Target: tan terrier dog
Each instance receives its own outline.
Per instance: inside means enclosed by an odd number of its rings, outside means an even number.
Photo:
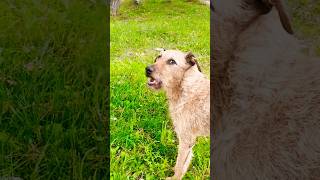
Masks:
[[[192,148],[196,142],[196,138],[199,136],[209,136],[210,132],[210,81],[201,72],[201,70],[193,54],[191,53],[185,53],[175,50],[163,50],[156,58],[154,64],[146,67],[146,75],[148,78],[148,86],[153,89],[158,90],[162,88],[166,93],[168,99],[170,115],[173,121],[174,129],[177,135],[179,143],[177,160],[174,170],[174,176],[166,179],[182,179],[187,170],[192,158]]]

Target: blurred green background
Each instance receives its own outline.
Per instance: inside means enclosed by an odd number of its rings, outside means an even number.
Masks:
[[[107,84],[107,26],[108,6],[105,1],[73,0],[0,0],[0,178],[13,176],[25,179],[106,179],[108,165],[107,160],[106,126],[107,116],[106,108]]]
[[[303,40],[305,44],[309,47],[311,53],[315,53],[320,56],[320,1],[318,0],[287,0],[288,2],[288,10],[292,18],[295,34],[295,36],[299,39]]]

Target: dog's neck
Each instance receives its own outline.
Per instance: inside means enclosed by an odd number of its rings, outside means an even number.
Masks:
[[[189,94],[190,93],[188,92],[193,90],[189,88],[192,87],[192,84],[196,83],[198,78],[203,76],[202,75],[201,72],[200,73],[197,69],[197,67],[192,67],[186,71],[181,81],[174,86],[169,88],[165,88],[165,91],[168,99],[170,103],[175,104],[179,102],[179,100]]]
[[[181,87],[179,87],[178,85],[174,87],[166,90],[165,89],[167,97],[169,102],[171,103],[175,103],[178,102],[179,98],[180,100],[181,92]]]

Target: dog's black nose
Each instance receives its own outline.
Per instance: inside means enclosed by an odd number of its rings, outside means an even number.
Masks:
[[[145,70],[147,78],[148,77],[149,77],[153,71],[153,69],[151,65],[150,65],[148,66],[147,66]]]

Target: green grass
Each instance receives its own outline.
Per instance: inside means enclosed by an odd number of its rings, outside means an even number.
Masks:
[[[101,1],[73,0],[68,1],[52,0],[8,1],[4,0],[0,2],[0,177],[16,176],[26,179],[106,179],[107,167],[107,146],[105,138],[106,134],[105,126],[107,117],[106,106],[106,79],[107,75],[106,68],[106,49],[107,5]]]
[[[298,38],[303,40],[308,43],[309,47],[313,50],[319,55],[320,55],[320,25],[319,27],[320,21],[320,3],[319,1],[309,0],[288,0],[289,8],[293,18],[292,19],[295,33]]]
[[[196,1],[190,2],[184,0],[164,1],[148,0],[138,7],[132,5],[130,1],[123,4],[120,10],[120,15],[111,19],[111,85],[111,121],[111,179],[162,179],[168,176],[172,176],[177,154],[177,141],[168,112],[164,92],[155,92],[148,89],[146,85],[145,68],[148,64],[151,64],[158,53],[152,49],[159,47],[169,49],[179,49],[185,51],[192,51],[198,58],[202,67],[207,75],[209,74],[210,33],[209,8],[200,4]],[[194,158],[185,179],[209,179],[209,138],[200,138],[194,149]]]

